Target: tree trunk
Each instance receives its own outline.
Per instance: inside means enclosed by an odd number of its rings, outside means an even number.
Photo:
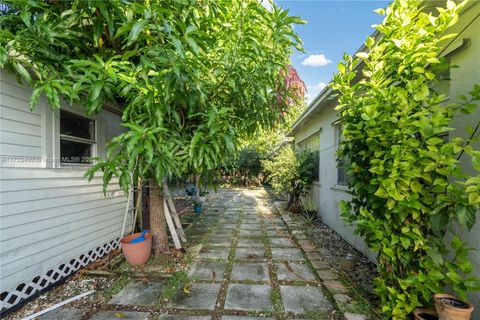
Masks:
[[[200,179],[199,175],[195,175],[195,200],[199,202],[200,200],[200,191],[199,184],[200,186],[199,181]]]
[[[150,225],[152,237],[152,248],[154,256],[158,257],[161,253],[165,253],[169,251],[167,234],[166,227],[166,222],[164,214],[164,201],[163,192],[154,178],[149,180],[150,191],[149,195],[150,201]]]

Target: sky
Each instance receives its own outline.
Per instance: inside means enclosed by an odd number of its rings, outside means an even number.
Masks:
[[[382,22],[382,17],[372,11],[387,6],[388,1],[372,0],[368,1],[362,0],[353,1],[333,0],[275,0],[276,4],[289,11],[290,15],[297,15],[308,22],[304,25],[296,25],[295,29],[304,42],[305,53],[297,51],[292,55],[292,62],[307,86],[307,101],[311,102],[315,97],[331,79],[332,75],[337,69],[337,65],[342,59],[344,52],[351,54],[355,53],[361,46],[365,40],[374,30],[372,25]]]

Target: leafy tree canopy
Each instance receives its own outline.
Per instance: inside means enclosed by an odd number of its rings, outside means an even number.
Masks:
[[[89,114],[98,113],[105,104],[112,103],[121,105],[123,125],[129,130],[112,140],[107,151],[107,161],[101,161],[89,171],[91,177],[97,169],[104,171],[104,180],[107,184],[113,175],[118,176],[123,189],[129,187],[129,173],[136,170],[142,177],[155,177],[159,182],[165,175],[189,172],[204,172],[218,166],[235,148],[238,139],[252,134],[260,127],[269,127],[279,120],[290,104],[303,99],[303,88],[290,81],[289,57],[294,47],[300,49],[300,42],[291,25],[304,22],[273,5],[269,12],[256,0],[221,0],[211,1],[189,0],[147,1],[48,1],[6,0],[7,10],[1,13],[0,54],[0,66],[8,68],[34,88],[30,107],[35,108],[40,95],[44,94],[52,108],[59,109],[62,95],[72,103],[81,103]]]

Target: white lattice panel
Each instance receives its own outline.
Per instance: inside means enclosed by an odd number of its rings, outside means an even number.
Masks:
[[[102,257],[114,249],[119,247],[119,241],[118,240],[113,240],[83,254],[76,258],[72,259],[67,263],[62,264],[42,275],[37,276],[27,283],[21,283],[14,289],[7,291],[1,293],[0,300],[0,312],[4,312],[40,291],[51,285],[72,274],[81,268],[94,261]]]

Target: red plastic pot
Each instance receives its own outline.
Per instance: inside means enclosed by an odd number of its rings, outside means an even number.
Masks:
[[[120,240],[122,251],[127,261],[130,265],[142,265],[146,263],[150,257],[152,244],[152,239],[150,233],[146,233],[144,241],[132,244],[128,243],[135,238],[139,237],[142,233],[135,233],[130,235],[126,236]]]

